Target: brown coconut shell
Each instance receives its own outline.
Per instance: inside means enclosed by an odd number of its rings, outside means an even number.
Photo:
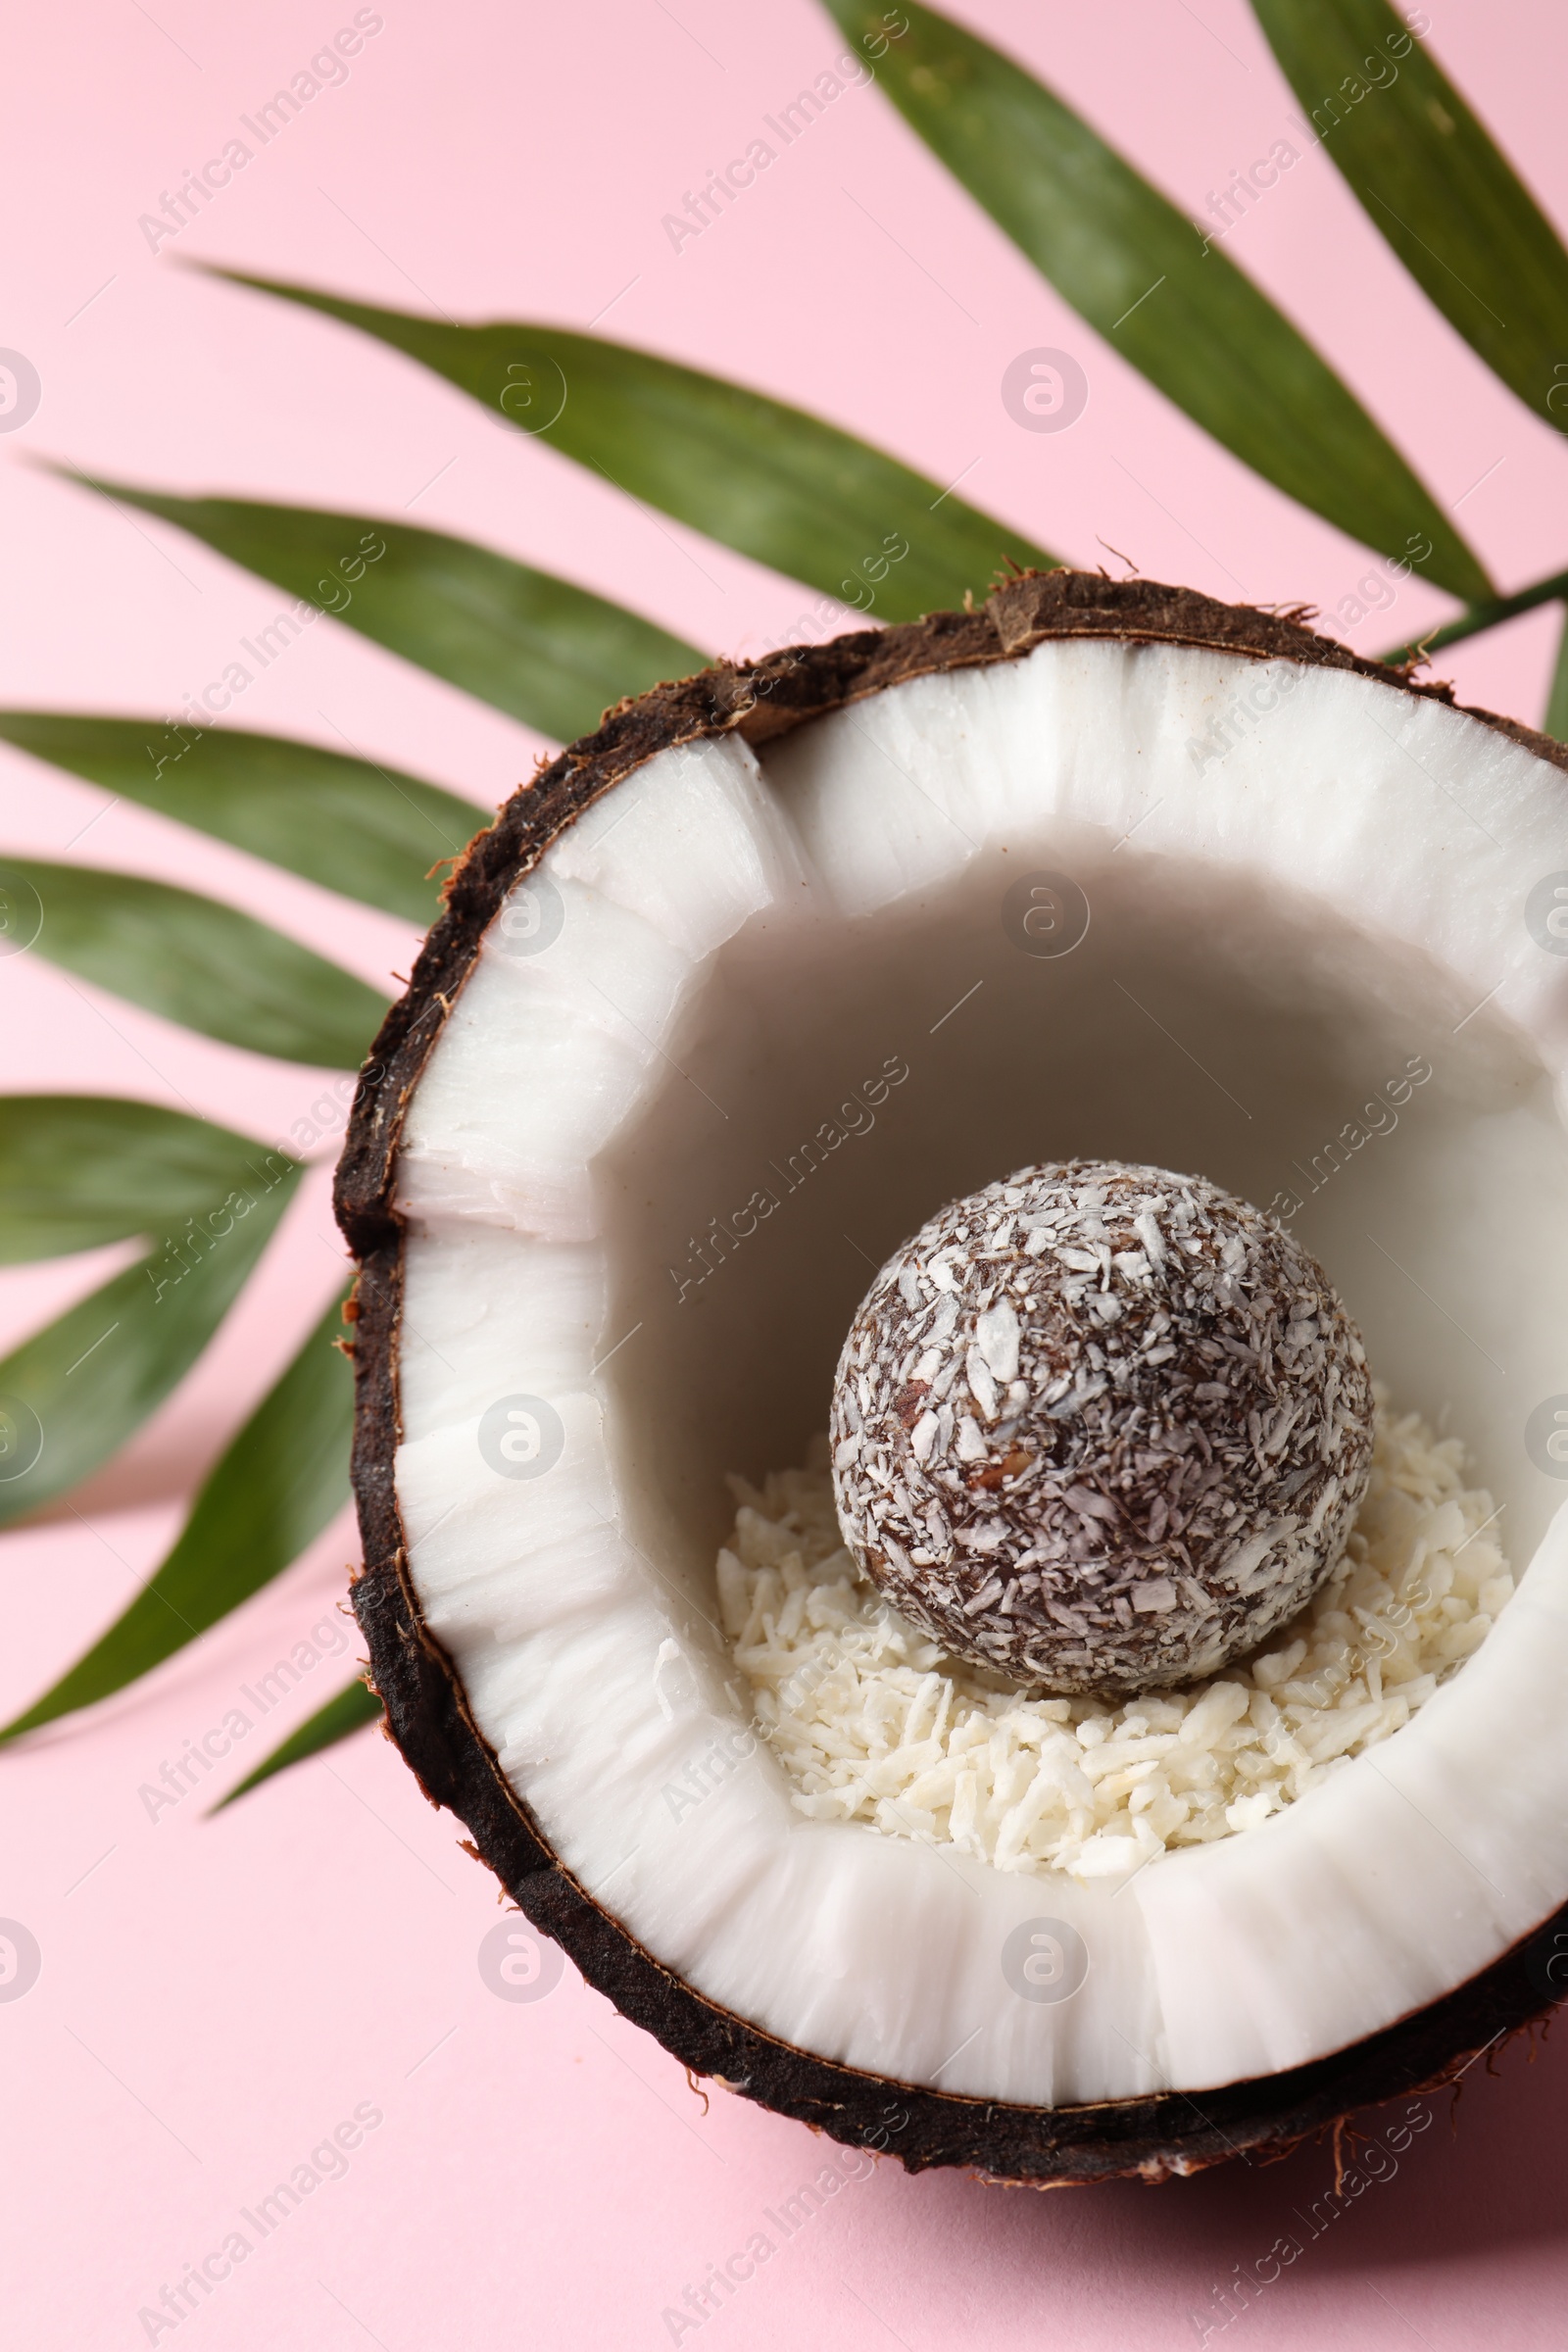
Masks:
[[[1037,2186],[1133,2177],[1154,2181],[1252,2152],[1277,2153],[1364,2107],[1453,2082],[1476,2056],[1554,2006],[1556,1935],[1568,1935],[1568,1904],[1484,1972],[1388,2029],[1309,2065],[1193,2095],[1180,2092],[1050,2109],[946,2093],[838,2064],[777,2039],[696,1990],[644,1947],[564,1868],[473,1721],[457,1668],[420,1618],[394,1484],[403,1271],[402,1230],[390,1202],[404,1111],[489,924],[512,886],[585,808],[661,751],[734,730],[754,745],[916,676],[1017,659],[1046,639],[1083,636],[1168,643],[1350,670],[1414,696],[1453,704],[1449,688],[1362,658],[1304,625],[1310,614],[1227,606],[1188,590],[1063,569],[1009,578],[979,608],[783,651],[756,663],[722,663],[621,704],[516,791],[459,864],[404,997],[389,1012],[360,1081],[337,1180],[337,1218],[361,1268],[353,1345],[357,1396],[353,1474],[365,1557],[352,1594],[389,1732],[432,1804],[449,1807],[468,1826],[474,1850],[530,1921],[568,1954],[585,1979],[690,2070],[855,2146],[895,2155],[909,2170],[961,2165],[991,2180]],[[1565,769],[1568,748],[1503,717],[1468,712]]]

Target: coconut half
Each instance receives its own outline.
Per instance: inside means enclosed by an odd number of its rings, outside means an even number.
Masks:
[[[855,2144],[1029,2182],[1187,2172],[1438,2080],[1547,2006],[1568,1896],[1568,1513],[1529,1417],[1566,1382],[1568,969],[1533,901],[1565,863],[1563,748],[1275,616],[1157,586],[1062,571],[1013,579],[978,609],[709,671],[622,706],[521,789],[472,847],[362,1084],[340,1176],[339,1218],[360,1262],[356,1480],[367,1563],[354,1596],[392,1734],[432,1800],[453,1807],[508,1891],[594,1984],[690,2068]],[[1028,1164],[1077,1156],[1195,1171],[1286,1221],[1327,1270],[1398,1404],[1465,1437],[1498,1503],[1521,1588],[1480,1648],[1406,1726],[1271,1820],[1107,1883],[1005,1871],[949,1847],[803,1816],[750,1715],[720,1625],[713,1564],[734,1511],[725,1479],[800,1460],[826,1422],[836,1356],[873,1270],[942,1203]],[[1018,1957],[1042,1942],[1082,1960],[1045,1998]],[[717,1751],[701,1804],[669,1799]]]

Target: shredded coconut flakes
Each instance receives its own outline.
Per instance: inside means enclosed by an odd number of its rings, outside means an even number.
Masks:
[[[1392,1416],[1380,1387],[1371,1480],[1340,1566],[1307,1607],[1257,1655],[1188,1690],[1037,1698],[952,1657],[890,1608],[845,1549],[834,1505],[827,1438],[814,1441],[807,1468],[770,1474],[761,1493],[731,1479],[740,1505],[730,1544],[718,1554],[718,1589],[725,1630],[753,1694],[758,1723],[792,1783],[795,1807],[814,1819],[862,1822],[884,1834],[954,1845],[1007,1871],[1062,1871],[1080,1880],[1124,1874],[1164,1850],[1248,1831],[1401,1727],[1480,1643],[1514,1588],[1488,1492],[1464,1486],[1462,1442],[1437,1439],[1417,1415]]]

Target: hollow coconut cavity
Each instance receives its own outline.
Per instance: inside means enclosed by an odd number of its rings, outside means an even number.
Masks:
[[[339,1181],[342,1224],[360,1259],[356,1478],[367,1559],[355,1598],[392,1732],[431,1797],[458,1810],[507,1889],[593,1982],[689,2066],[854,2144],[1032,2182],[1190,2171],[1435,2081],[1551,2003],[1554,1936],[1568,1931],[1568,1528],[1551,1442],[1568,1314],[1565,965],[1547,920],[1564,858],[1562,750],[1276,617],[1152,585],[1061,572],[1012,580],[981,609],[710,671],[623,706],[518,793],[472,849],[363,1081]],[[1198,1176],[1260,1210],[1320,1263],[1399,1408],[1466,1441],[1521,1581],[1486,1639],[1407,1721],[1263,1820],[1091,1882],[849,1820],[806,1818],[733,1656],[713,1564],[735,1517],[726,1480],[801,1462],[827,1420],[838,1354],[872,1276],[938,1209],[1022,1168],[1091,1158]]]

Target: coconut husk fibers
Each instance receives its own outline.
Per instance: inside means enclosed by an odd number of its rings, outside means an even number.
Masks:
[[[1311,2065],[1215,2089],[1048,2109],[944,2093],[839,2065],[774,2038],[697,1991],[639,1943],[564,1868],[473,1721],[457,1669],[420,1619],[394,1488],[403,1236],[390,1200],[403,1112],[492,918],[510,888],[590,804],[662,750],[733,730],[758,745],[845,705],[920,675],[1018,659],[1047,638],[1085,637],[1169,643],[1351,670],[1414,696],[1452,703],[1451,690],[1360,657],[1304,625],[1310,614],[1227,606],[1185,589],[1064,569],[1010,577],[978,608],[779,652],[757,663],[720,663],[624,702],[517,790],[460,861],[405,997],[389,1011],[361,1079],[336,1184],[338,1220],[360,1265],[354,1344],[357,1412],[353,1473],[366,1562],[352,1592],[389,1732],[432,1804],[450,1807],[469,1828],[473,1850],[533,1924],[562,1946],[587,1980],[688,2068],[850,2144],[895,2155],[908,2170],[960,2165],[993,2180],[1036,2185],[1187,2174],[1250,2150],[1274,2155],[1363,2107],[1452,2082],[1477,2054],[1553,2007],[1553,1936],[1568,1929],[1568,1905],[1482,1974],[1386,2030]],[[1565,768],[1568,749],[1508,719],[1469,713]]]

